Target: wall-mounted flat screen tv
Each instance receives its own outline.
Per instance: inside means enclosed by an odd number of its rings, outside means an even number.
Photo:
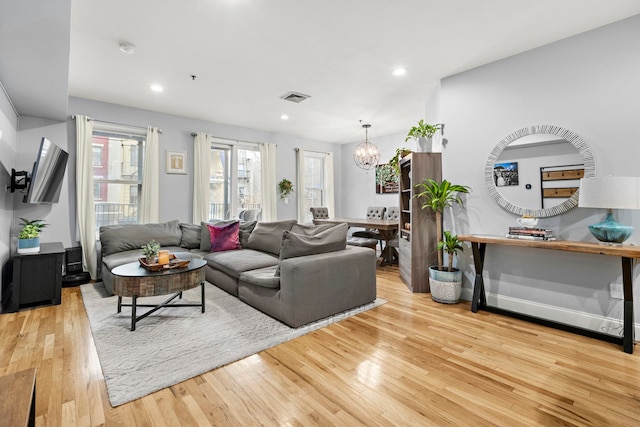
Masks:
[[[68,158],[68,153],[44,137],[42,137],[38,155],[33,167],[29,189],[27,194],[23,200],[27,203],[41,204],[50,203],[58,203]]]

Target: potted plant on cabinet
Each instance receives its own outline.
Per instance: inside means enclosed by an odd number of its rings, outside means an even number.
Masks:
[[[443,249],[450,246],[453,248],[459,243],[456,236],[449,235],[449,243],[447,243],[447,238],[443,239],[443,213],[446,208],[452,206],[454,202],[462,206],[464,205],[458,193],[469,193],[470,187],[462,185],[453,184],[446,180],[439,182],[432,179],[427,179],[415,186],[422,191],[414,196],[423,200],[421,208],[433,210],[436,216],[436,234],[438,242],[445,242],[442,244],[438,244],[437,252],[438,258],[438,266],[429,266],[429,274],[430,280],[438,280],[444,282],[455,282],[455,272],[445,271],[443,260]],[[452,263],[453,255],[450,255],[449,263]],[[433,294],[432,288],[432,298],[440,303]]]
[[[433,125],[428,123],[425,123],[423,119],[421,119],[416,126],[411,127],[406,137],[405,142],[411,139],[415,139],[417,143],[419,151],[424,152],[432,152],[433,148],[432,143],[432,137],[442,126],[441,124],[437,124]]]
[[[20,218],[21,222],[23,226],[18,237],[18,246],[17,251],[19,254],[38,253],[40,249],[40,241],[39,237],[42,229],[48,225],[42,220],[28,220],[24,218]]]

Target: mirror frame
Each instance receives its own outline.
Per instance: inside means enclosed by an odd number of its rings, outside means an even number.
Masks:
[[[595,159],[591,149],[585,141],[578,135],[571,131],[558,126],[548,125],[535,125],[528,127],[522,128],[510,134],[499,142],[495,147],[490,154],[485,167],[485,181],[490,194],[503,209],[521,216],[525,215],[538,218],[547,217],[558,215],[568,211],[578,205],[579,193],[579,189],[568,199],[560,204],[549,208],[541,209],[527,209],[514,204],[505,199],[498,191],[493,178],[494,173],[493,168],[499,156],[508,144],[524,136],[536,134],[548,134],[555,135],[569,142],[578,149],[584,160],[584,178],[595,177],[596,169]]]

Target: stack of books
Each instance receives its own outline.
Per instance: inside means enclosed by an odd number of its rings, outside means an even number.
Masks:
[[[512,226],[514,227],[509,227],[509,231],[506,237],[509,238],[529,240],[557,240],[553,233],[553,230],[542,228],[532,227]]]

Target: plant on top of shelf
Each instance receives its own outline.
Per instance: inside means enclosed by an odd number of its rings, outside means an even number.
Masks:
[[[294,192],[294,190],[293,185],[291,181],[285,178],[283,178],[278,184],[280,194],[280,198],[283,199],[289,195],[290,193]]]
[[[397,148],[394,156],[389,160],[388,164],[395,172],[398,177],[400,173],[399,161],[404,157],[411,153],[411,149],[404,147],[400,147],[402,148]]]
[[[432,125],[432,124],[425,123],[423,119],[421,119],[416,126],[411,127],[406,137],[405,142],[411,139],[415,139],[416,141],[420,138],[430,138],[439,130],[441,125],[439,124]]]

